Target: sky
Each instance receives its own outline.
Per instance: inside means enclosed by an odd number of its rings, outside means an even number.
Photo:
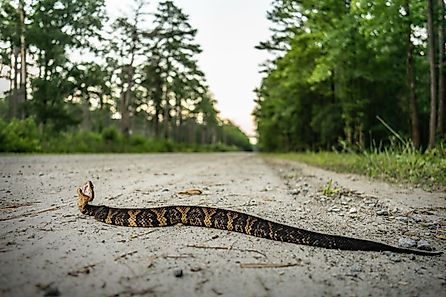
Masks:
[[[260,85],[261,77],[259,64],[263,63],[268,57],[267,53],[254,48],[259,42],[269,39],[270,33],[269,28],[270,24],[266,18],[266,13],[270,8],[271,0],[174,0],[175,4],[183,10],[189,16],[190,24],[198,30],[196,40],[202,47],[203,51],[198,57],[199,66],[205,74],[211,91],[217,101],[217,108],[221,113],[221,117],[232,121],[251,137],[255,136],[255,127],[254,120],[251,114],[254,108],[255,95],[253,90]],[[107,10],[110,16],[118,16],[127,11],[129,2],[118,0],[107,0]],[[154,11],[157,1],[150,1],[149,10]]]

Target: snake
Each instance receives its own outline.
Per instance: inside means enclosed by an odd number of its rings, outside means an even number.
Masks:
[[[81,214],[92,216],[98,221],[112,225],[132,227],[160,227],[171,226],[179,224],[227,230],[272,240],[331,249],[358,251],[373,251],[380,252],[385,251],[430,256],[443,254],[443,251],[429,251],[399,247],[375,241],[322,233],[299,228],[276,222],[245,213],[227,209],[201,206],[185,205],[166,206],[147,208],[116,208],[105,206],[88,204],[95,198],[94,186],[91,181],[87,181],[82,187],[77,188],[78,199],[77,204]]]

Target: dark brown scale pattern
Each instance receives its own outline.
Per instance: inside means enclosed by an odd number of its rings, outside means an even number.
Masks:
[[[186,225],[207,227],[238,232],[259,237],[280,241],[314,246],[333,249],[348,250],[383,251],[391,251],[401,253],[410,253],[422,255],[439,255],[443,252],[431,252],[401,248],[377,242],[315,232],[278,223],[263,219],[258,217],[235,211],[216,208],[193,206],[171,206],[155,208],[139,209],[111,208],[104,206],[87,205],[81,211],[85,214],[94,216],[96,220],[110,224],[122,226],[141,227],[159,227],[175,225],[181,223]]]

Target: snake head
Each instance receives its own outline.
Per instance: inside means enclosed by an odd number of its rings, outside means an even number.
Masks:
[[[87,181],[81,189],[80,187],[80,190],[82,194],[83,195],[91,199],[88,201],[92,201],[94,198],[94,187],[92,182],[91,181]]]
[[[78,206],[81,211],[82,211],[89,202],[93,201],[94,197],[94,187],[92,182],[91,181],[87,181],[83,186],[77,189],[78,197]]]

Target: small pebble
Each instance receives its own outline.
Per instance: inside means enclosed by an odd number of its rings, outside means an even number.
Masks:
[[[398,246],[404,248],[412,248],[416,246],[417,244],[418,243],[414,240],[410,238],[401,237],[398,242]]]
[[[422,218],[418,216],[413,216],[412,218],[416,223],[420,223],[422,220]]]
[[[174,270],[174,276],[178,278],[181,278],[183,276],[183,272],[182,269],[178,269]]]
[[[290,194],[293,195],[297,195],[301,192],[300,191],[299,189],[294,189],[290,191]]]
[[[44,292],[44,296],[60,296],[60,290],[59,292],[58,288],[54,287],[49,287],[47,288],[46,288]]]
[[[349,211],[350,214],[357,213],[357,208],[356,207],[352,207]]]
[[[421,250],[423,250],[432,251],[433,249],[429,242],[425,240],[419,240],[417,243],[417,248]]]
[[[408,222],[408,218],[403,216],[399,216],[394,219],[401,221],[402,222]]]
[[[389,214],[388,210],[384,209],[381,209],[379,210],[375,213],[379,216],[388,216]]]

